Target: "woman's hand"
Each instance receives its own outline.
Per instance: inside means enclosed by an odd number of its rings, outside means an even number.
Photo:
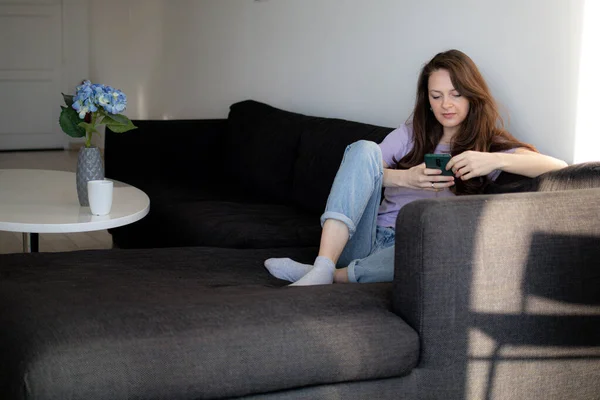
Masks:
[[[454,185],[454,177],[450,176],[442,176],[442,171],[439,169],[430,169],[425,167],[425,163],[423,163],[404,171],[406,172],[404,186],[411,188],[432,191],[439,191]]]
[[[466,151],[451,158],[447,165],[447,169],[451,169],[456,177],[464,181],[473,178],[487,175],[496,169],[499,169],[500,165],[501,164],[497,153],[492,153],[473,151]]]

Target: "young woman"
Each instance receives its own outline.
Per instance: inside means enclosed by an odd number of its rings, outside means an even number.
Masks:
[[[519,141],[504,129],[501,118],[487,85],[475,64],[468,56],[457,50],[451,50],[437,55],[423,67],[418,82],[416,102],[411,121],[390,133],[379,146],[375,142],[359,141],[348,146],[334,181],[321,222],[323,228],[318,256],[313,265],[301,264],[287,258],[273,258],[265,261],[265,266],[274,277],[291,281],[295,285],[315,285],[336,282],[380,282],[393,280],[394,228],[398,212],[407,203],[419,199],[482,193],[486,185],[497,178],[501,171],[532,177],[567,166],[566,162],[538,153],[533,146]],[[426,168],[423,160],[426,153],[450,153],[452,157],[445,168],[452,171],[453,176],[441,176],[442,170]],[[385,187],[383,203],[381,199],[381,186]]]

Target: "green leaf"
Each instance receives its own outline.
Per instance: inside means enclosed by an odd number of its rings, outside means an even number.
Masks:
[[[103,123],[112,131],[116,133],[123,133],[133,129],[137,128],[126,116],[119,114],[107,114],[104,118]]]
[[[105,117],[107,117],[111,120],[116,122],[114,123],[125,124],[130,123],[130,120],[125,116],[121,114],[115,114],[105,113]]]
[[[68,135],[75,138],[79,138],[84,137],[86,133],[85,129],[79,126],[80,121],[78,114],[73,108],[61,106],[62,111],[61,112],[59,120],[59,124],[62,130]]]
[[[72,95],[66,95],[63,93],[61,93],[64,99],[65,103],[67,107],[71,108],[74,102],[74,96]]]

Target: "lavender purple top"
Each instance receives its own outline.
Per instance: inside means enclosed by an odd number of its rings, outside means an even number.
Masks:
[[[386,187],[384,190],[384,198],[378,212],[377,224],[381,226],[394,228],[398,212],[405,205],[415,200],[421,199],[451,197],[456,196],[447,188],[436,192],[416,189],[393,187]],[[404,124],[387,135],[380,145],[383,160],[390,168],[394,168],[394,159],[399,160],[409,153],[413,146],[413,137],[412,124]],[[450,153],[450,147],[446,144],[438,144],[434,152],[435,154]],[[491,172],[488,176],[491,180],[495,180],[501,172],[499,169]],[[515,149],[504,151],[508,153],[513,153]]]

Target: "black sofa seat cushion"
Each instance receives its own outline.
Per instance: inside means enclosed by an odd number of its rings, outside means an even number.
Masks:
[[[312,215],[292,207],[284,205],[241,203],[222,201],[205,201],[165,206],[162,210],[170,220],[172,231],[172,236],[177,235],[176,244],[187,246],[198,246],[201,239],[203,246],[242,248],[298,247],[315,246],[319,244],[321,229],[318,216]]]
[[[315,255],[305,249],[241,250],[206,248],[165,248],[149,250],[109,250],[56,253],[3,255],[0,259],[0,395],[2,399],[189,399],[208,399],[256,394],[307,386],[405,376],[416,365],[419,349],[417,334],[391,311],[391,284],[335,285],[297,288],[271,277],[261,265],[265,257],[289,255],[305,261]]]
[[[319,217],[290,206],[273,204],[247,203],[228,201],[190,201],[174,203],[163,203],[151,204],[150,217],[131,225],[111,231],[116,247],[121,247],[122,242],[127,248],[138,247],[150,248],[155,247],[177,247],[206,246],[232,248],[257,248],[302,247],[318,246],[321,232]]]

